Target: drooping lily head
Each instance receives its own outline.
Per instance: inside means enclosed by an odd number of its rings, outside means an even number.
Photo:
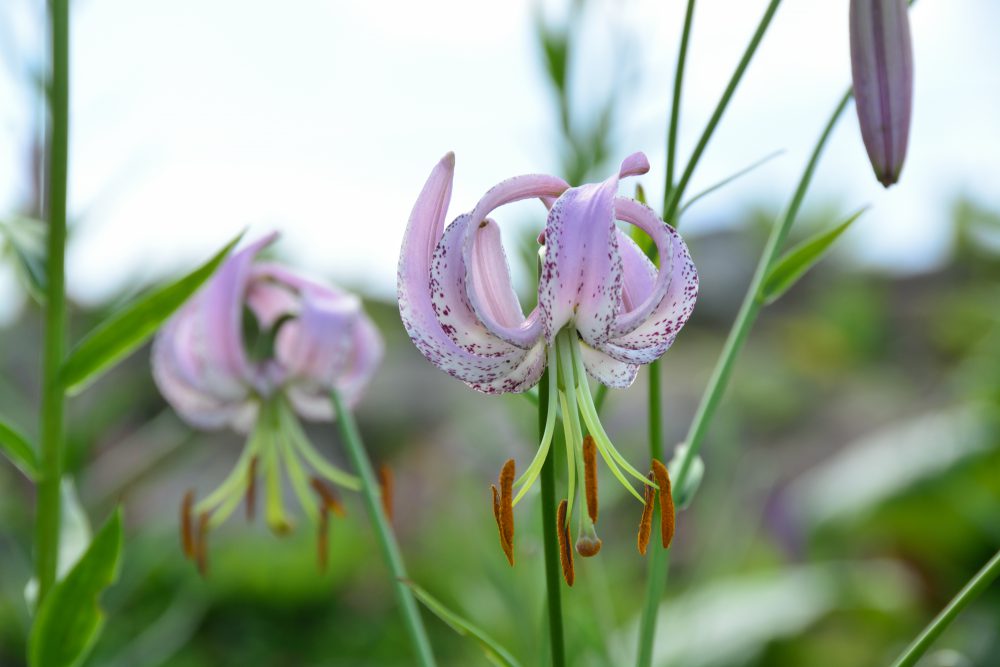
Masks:
[[[356,296],[298,274],[279,264],[258,260],[259,253],[277,238],[273,233],[230,257],[204,287],[174,315],[157,336],[153,346],[152,367],[156,385],[181,418],[196,428],[210,430],[228,427],[248,435],[247,443],[232,473],[215,490],[195,505],[192,492],[185,499],[182,511],[184,551],[204,568],[204,532],[224,522],[245,498],[248,516],[254,513],[257,479],[265,483],[267,523],[277,532],[284,533],[292,527],[282,502],[282,476],[287,475],[307,515],[318,523],[321,537],[320,554],[324,558],[327,514],[341,511],[330,483],[357,490],[359,480],[329,463],[310,443],[299,422],[299,416],[309,420],[333,420],[331,392],[337,391],[350,406],[358,401],[381,359],[383,343]]]
[[[614,447],[598,419],[587,376],[612,388],[630,387],[641,365],[655,361],[669,348],[694,308],[698,285],[697,274],[684,241],[647,206],[617,194],[620,179],[645,173],[650,166],[642,153],[632,154],[606,181],[574,187],[554,176],[528,175],[511,178],[490,189],[471,210],[445,226],[454,171],[454,155],[449,153],[435,166],[411,213],[400,257],[397,293],[402,321],[412,341],[429,361],[474,389],[491,394],[526,391],[538,383],[547,368],[549,375],[548,420],[536,457],[516,483],[506,465],[495,501],[498,524],[505,524],[505,477],[521,490],[510,501],[516,505],[537,477],[551,442],[557,414],[562,414],[569,457],[568,515],[572,513],[576,484],[589,485],[589,461],[584,444],[586,434],[617,479],[642,502],[643,498],[624,477],[627,473],[643,484],[657,486],[631,466]],[[537,197],[548,210],[545,228],[538,238],[541,245],[537,305],[526,317],[513,288],[498,225],[490,213],[507,203]],[[581,515],[578,551],[595,553],[596,490],[594,486],[595,510]],[[658,252],[659,269],[618,223],[632,224],[651,238]],[[511,547],[512,527],[501,526],[501,543]]]

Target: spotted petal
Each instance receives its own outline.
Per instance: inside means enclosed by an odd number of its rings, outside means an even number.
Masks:
[[[698,291],[698,275],[686,245],[674,229],[664,226],[672,240],[672,268],[668,289],[658,305],[642,323],[631,332],[612,339],[597,347],[614,358],[627,363],[648,364],[660,357],[670,346],[693,311]]]
[[[568,190],[552,205],[545,229],[545,255],[539,285],[539,302],[546,339],[551,343],[558,331],[572,322],[583,340],[592,345],[600,344],[612,334],[614,321],[621,307],[623,272],[617,239],[615,200],[619,178],[648,171],[648,163],[642,154],[634,154],[623,162],[618,173],[599,184],[589,184]]]
[[[434,365],[471,385],[486,385],[515,371],[527,352],[522,350],[516,354],[491,357],[478,355],[459,346],[443,329],[434,310],[430,288],[430,269],[436,247],[444,232],[444,221],[450,197],[454,166],[454,156],[450,152],[436,165],[415,204],[409,220],[400,256],[397,290],[401,319],[408,334],[420,352]]]
[[[618,388],[627,388],[634,382],[638,373],[638,365],[626,363],[615,359],[601,351],[581,342],[580,347],[581,357],[588,374],[596,380],[609,387]]]
[[[521,356],[521,350],[508,342],[497,337],[482,324],[469,301],[467,278],[471,272],[462,253],[467,229],[471,220],[470,215],[462,215],[447,227],[435,250],[431,265],[430,288],[432,306],[440,326],[447,335],[463,349],[472,354],[490,357],[500,357]],[[512,322],[525,320],[515,295],[501,295],[492,298],[499,302],[497,315]],[[490,293],[504,289],[502,283],[495,289],[491,283],[493,276],[489,272],[478,282],[487,283],[484,290]]]

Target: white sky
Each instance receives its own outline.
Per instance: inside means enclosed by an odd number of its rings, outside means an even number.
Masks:
[[[532,3],[441,0],[389,3],[300,0],[289,2],[238,0],[75,0],[72,52],[71,210],[87,216],[74,235],[67,272],[73,297],[88,303],[108,298],[124,285],[139,284],[192,267],[247,224],[255,235],[276,228],[285,232],[280,251],[303,266],[386,298],[393,294],[399,244],[410,207],[432,165],[449,149],[459,159],[451,215],[470,208],[488,186],[513,174],[558,169],[553,113],[532,28]],[[809,202],[837,202],[847,212],[867,203],[875,206],[850,233],[848,243],[860,260],[899,270],[922,270],[941,260],[949,242],[948,205],[962,191],[1000,209],[1000,40],[1000,5],[993,0],[921,0],[913,12],[917,94],[910,149],[901,184],[885,193],[870,174],[852,109],[845,116],[819,172]],[[686,234],[740,220],[748,204],[785,202],[817,134],[849,79],[847,0],[786,0],[691,183],[692,193],[779,147],[786,155],[691,210],[684,227]],[[654,169],[643,181],[655,203],[662,188],[665,116],[684,3],[680,0],[599,1],[582,40],[587,52],[576,71],[582,98],[596,97],[617,63],[609,33],[626,37],[640,73],[619,117],[617,158],[644,149]],[[15,209],[26,192],[25,158],[37,107],[17,78],[40,44],[44,4],[38,0],[6,0],[0,19],[0,54],[12,67],[0,68],[0,216]],[[697,5],[683,109],[681,159],[687,157],[766,4],[765,0],[701,0]],[[19,300],[7,269],[0,269],[0,315]]]

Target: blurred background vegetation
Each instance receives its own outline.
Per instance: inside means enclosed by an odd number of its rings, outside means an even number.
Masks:
[[[951,257],[935,271],[903,277],[859,268],[847,253],[837,252],[760,318],[703,452],[707,473],[693,506],[679,516],[670,576],[660,618],[656,663],[665,667],[885,666],[995,551],[1000,540],[1000,214],[957,194],[947,222],[953,234]],[[332,525],[331,564],[325,575],[317,570],[313,529],[303,524],[283,540],[236,517],[211,536],[209,575],[203,580],[180,553],[178,528],[180,501],[186,489],[208,490],[229,470],[241,444],[235,435],[194,433],[176,418],[152,385],[146,351],[132,358],[70,404],[69,458],[79,504],[95,525],[123,502],[128,528],[121,581],[103,597],[110,621],[88,665],[99,667],[329,665],[409,665],[409,650],[359,498],[347,498],[348,516]],[[509,569],[497,542],[488,485],[509,455],[525,466],[535,447],[535,410],[525,399],[481,397],[427,364],[405,337],[394,302],[371,300],[367,305],[388,341],[385,364],[357,415],[373,458],[392,467],[397,482],[395,523],[413,580],[487,630],[529,665],[545,663],[541,546],[537,495],[518,506],[518,567]],[[694,317],[664,361],[666,430],[670,447],[682,439],[777,211],[763,201],[748,204],[736,226],[688,239],[701,276],[701,293]],[[577,585],[565,594],[568,645],[574,665],[623,665],[632,654],[647,568],[634,547],[639,510],[615,484],[602,489],[601,555],[578,563]],[[575,30],[573,13],[567,20],[537,19],[539,60],[551,82],[553,111],[562,130],[553,149],[573,183],[600,174],[616,151],[614,128],[624,120],[615,91],[628,84],[628,72],[582,114],[569,87]],[[7,462],[0,462],[0,666],[23,665],[33,507],[32,489]],[[38,309],[30,307],[0,335],[0,411],[31,431],[36,418],[41,335]],[[994,587],[957,620],[924,663],[929,667],[1000,665],[1000,589]],[[630,461],[645,464],[645,373],[630,391],[611,391],[604,410],[606,428]],[[42,213],[27,205],[7,220],[21,219],[18,234],[6,234],[6,258],[22,268],[27,289],[44,273],[32,260],[33,219]],[[444,665],[486,664],[476,646],[428,616],[432,640]],[[812,201],[792,232],[800,236],[840,220],[857,202]],[[131,294],[125,292],[98,308],[75,307],[71,323],[76,338]],[[320,423],[309,430],[326,455],[344,464],[334,427]],[[533,233],[508,252],[514,261],[533,262]],[[538,206],[535,234],[544,220]]]

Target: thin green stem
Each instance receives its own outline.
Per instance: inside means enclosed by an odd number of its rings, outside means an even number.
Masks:
[[[695,0],[688,0],[679,48],[678,56],[674,80],[672,103],[667,141],[667,154],[666,177],[664,192],[664,212],[674,186],[674,175],[676,160],[677,139],[679,127],[680,105],[686,60],[695,4]]]
[[[653,539],[650,543],[649,570],[647,580],[647,590],[640,622],[639,637],[639,650],[636,663],[637,667],[651,667],[655,637],[656,624],[660,603],[667,580],[669,565],[669,550],[663,548],[658,539]],[[653,526],[659,523],[659,508],[654,506]]]
[[[681,198],[707,145],[726,109],[773,18],[782,0],[771,0],[760,22],[704,130],[676,186],[669,191],[669,197],[664,201],[663,219],[667,221],[673,220],[679,206]]]
[[[565,667],[565,654],[560,584],[560,554],[558,545],[555,492],[554,455],[554,447],[549,452],[542,467],[540,476],[541,488],[541,507],[544,548],[548,614],[552,667]],[[547,403],[539,402],[539,432],[541,437],[544,432],[547,419]],[[549,383],[553,380],[547,371],[542,377],[539,384],[539,396],[548,395]]]
[[[640,623],[639,638],[639,647],[637,655],[637,667],[650,667],[655,639],[655,629],[659,606],[666,583],[668,553],[657,541],[652,541],[648,567],[647,590]],[[648,429],[650,458],[663,460],[663,447],[661,403],[661,377],[659,361],[650,364],[649,377],[649,403],[648,408],[649,420]],[[659,510],[654,504],[654,525],[656,524]]]
[[[649,388],[648,397],[648,445],[650,459],[663,460],[663,427],[661,411],[662,402],[661,395],[662,379],[659,359],[650,364],[648,375]]]
[[[849,89],[842,96],[816,144],[787,209],[772,230],[738,314],[702,397],[686,438],[687,447],[673,484],[675,497],[684,487],[693,461],[697,455],[708,427],[727,387],[735,361],[758,314],[762,305],[759,295],[760,287],[781,250],[788,233],[797,216],[819,160],[836,123],[846,108],[851,96]]]
[[[49,164],[48,205],[49,223],[47,244],[48,266],[44,334],[43,383],[40,422],[41,463],[42,473],[38,485],[36,520],[36,575],[38,582],[38,605],[42,601],[55,582],[58,560],[60,512],[60,480],[62,471],[65,393],[58,377],[66,346],[65,250],[66,240],[68,149],[69,47],[69,0],[52,0],[50,4],[51,74],[50,97],[51,139]]]
[[[334,391],[331,396],[341,435],[350,458],[362,482],[362,495],[384,559],[393,577],[393,585],[407,631],[416,654],[418,664],[424,667],[432,667],[436,664],[428,638],[413,595],[406,583],[407,576],[401,554],[381,501],[381,491],[352,414],[343,401],[338,392]]]
[[[907,648],[892,665],[892,667],[912,667],[963,609],[989,587],[994,580],[1000,575],[1000,550],[993,557],[962,589]]]

